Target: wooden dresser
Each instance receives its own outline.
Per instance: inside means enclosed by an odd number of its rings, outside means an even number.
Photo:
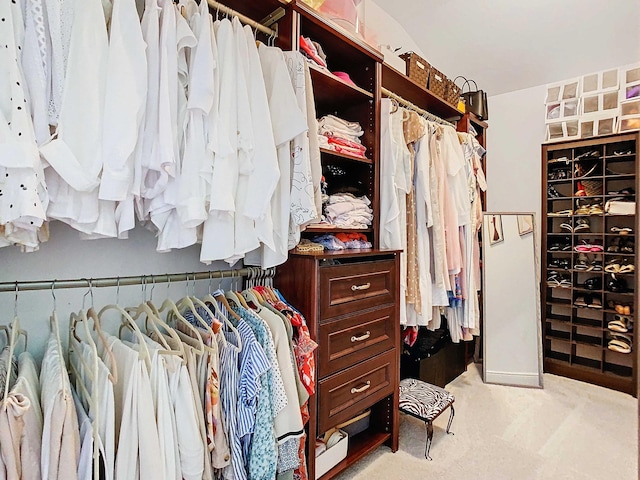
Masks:
[[[309,478],[315,480],[315,449],[317,436],[371,408],[370,424],[367,430],[349,439],[348,457],[324,475],[323,479],[332,478],[357,460],[385,443],[395,452],[398,448],[398,396],[400,344],[398,316],[399,312],[399,272],[398,251],[363,250],[304,254],[291,254],[288,262],[279,268],[275,280],[276,285],[287,299],[301,311],[306,319],[312,336],[319,346],[316,352],[316,394],[310,400],[310,420],[308,426],[308,456]]]

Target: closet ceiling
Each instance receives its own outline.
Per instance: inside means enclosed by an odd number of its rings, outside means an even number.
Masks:
[[[586,73],[640,61],[640,1],[636,0],[430,0],[376,0],[374,1],[402,25],[425,53],[427,60],[450,77],[461,74],[474,79],[490,96],[561,80]]]

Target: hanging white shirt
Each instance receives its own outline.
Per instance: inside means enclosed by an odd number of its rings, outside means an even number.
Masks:
[[[269,103],[274,139],[277,149],[280,178],[271,202],[271,208],[274,230],[274,250],[264,245],[245,256],[245,263],[251,265],[257,265],[268,268],[283,264],[288,258],[288,237],[290,210],[291,184],[291,141],[298,135],[306,131],[308,127],[304,115],[299,107],[284,58],[283,52],[278,48],[262,45],[258,48]]]
[[[18,244],[30,250],[38,249],[38,231],[46,217],[45,212],[48,202],[44,176],[35,140],[35,136],[27,102],[24,81],[17,58],[21,47],[16,41],[13,26],[14,21],[21,21],[20,5],[9,2],[0,3],[0,14],[5,20],[0,26],[0,43],[7,48],[0,48],[0,63],[3,67],[0,71],[0,225],[4,226],[3,232],[0,236],[0,246]]]
[[[51,187],[52,194],[48,214],[50,218],[61,220],[86,235],[109,236],[118,236],[115,221],[115,203],[98,200],[99,177],[103,165],[102,145],[105,89],[108,53],[108,44],[106,24],[100,0],[87,0],[75,4],[64,90],[56,135],[52,141],[41,147],[41,152],[52,168],[47,170],[47,182]]]
[[[135,150],[145,109],[147,81],[146,47],[136,7],[135,0],[114,0],[111,17],[104,113],[103,136],[103,157],[104,161],[99,192],[99,199],[120,202],[118,213],[118,235],[121,237],[135,226],[134,219],[133,189]]]
[[[234,254],[225,259],[230,265],[235,264],[239,259],[243,258],[245,253],[257,248],[260,244],[255,229],[254,220],[245,214],[248,199],[251,176],[255,177],[256,160],[254,121],[250,95],[250,61],[246,38],[243,27],[238,18],[234,17],[232,21],[236,58],[236,68],[238,120],[238,181],[235,196],[234,237]],[[260,124],[257,128],[265,128]]]
[[[299,134],[293,139],[291,157],[291,183],[290,212],[288,242],[288,249],[294,248],[300,240],[300,227],[318,218],[318,213],[316,209],[314,185],[312,175],[309,129]],[[305,121],[309,120],[307,88],[312,88],[311,84],[307,85],[306,76],[307,62],[300,52],[283,52],[286,60],[299,108],[305,117]],[[312,133],[317,142],[317,130]]]
[[[36,139],[39,145],[46,143],[50,137],[48,112],[51,78],[50,64],[51,60],[51,41],[47,31],[43,0],[24,0],[24,9],[25,35],[22,47],[22,59],[21,63],[28,94],[29,106],[33,120]]]
[[[219,120],[216,124],[217,128],[217,149],[215,153],[211,181],[209,216],[204,225],[200,260],[205,263],[232,257],[234,253],[235,241],[235,219],[236,205],[235,198],[239,176],[238,139],[238,112],[236,52],[232,24],[228,19],[214,22],[214,30],[218,49],[219,81]]]
[[[212,168],[213,154],[208,148],[208,123],[217,87],[215,72],[217,67],[213,47],[212,37],[214,36],[212,22],[206,2],[201,2],[200,6],[189,0],[186,11],[196,8],[189,18],[190,26],[197,39],[197,44],[190,52],[189,75],[189,96],[187,106],[187,115],[181,173],[179,180],[177,210],[182,224],[189,228],[199,226],[206,220],[208,213],[206,203],[208,183],[205,173]]]

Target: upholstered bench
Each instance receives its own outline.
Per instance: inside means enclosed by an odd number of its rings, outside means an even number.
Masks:
[[[427,429],[427,438],[425,448],[425,459],[432,460],[429,454],[433,436],[433,420],[437,418],[442,412],[448,408],[451,410],[446,432],[447,434],[451,434],[450,429],[454,414],[454,410],[453,405],[455,398],[452,394],[441,388],[416,379],[407,378],[400,381],[400,388],[399,409],[403,412],[424,421]]]

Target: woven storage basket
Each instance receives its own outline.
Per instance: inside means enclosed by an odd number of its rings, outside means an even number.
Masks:
[[[430,72],[429,78],[428,89],[435,95],[439,97],[444,99],[446,90],[447,81],[447,77],[443,73],[436,69],[432,65]]]
[[[446,86],[445,95],[444,99],[450,104],[457,107],[460,98],[461,88],[456,85],[452,79],[446,78]]]
[[[417,83],[425,88],[427,88],[431,66],[428,61],[413,52],[408,52],[399,56],[405,61],[406,67],[406,75]]]
[[[603,191],[603,182],[599,180],[586,180],[582,179],[584,180],[580,180],[584,188],[586,196],[597,196],[602,195]]]

